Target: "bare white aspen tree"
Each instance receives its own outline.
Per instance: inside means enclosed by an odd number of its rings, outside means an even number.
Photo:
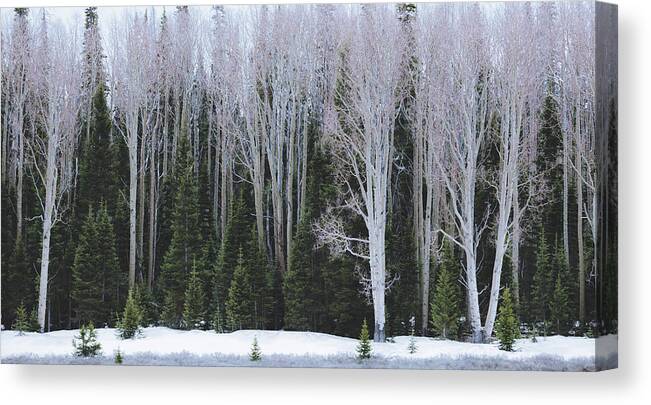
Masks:
[[[138,157],[139,136],[138,127],[141,110],[146,102],[148,75],[149,71],[147,68],[150,56],[147,50],[147,34],[148,26],[144,18],[137,13],[133,15],[124,15],[124,27],[115,26],[114,37],[114,48],[111,62],[114,76],[114,92],[115,102],[124,124],[124,130],[120,124],[114,125],[121,133],[128,147],[129,163],[129,277],[129,288],[134,287],[136,274],[137,221]]]
[[[47,328],[45,322],[49,276],[50,245],[52,228],[60,221],[66,200],[65,196],[72,182],[72,166],[74,149],[78,135],[77,121],[79,109],[80,71],[79,52],[75,32],[66,32],[62,26],[55,25],[49,33],[44,13],[38,35],[38,49],[35,55],[33,69],[35,114],[38,124],[42,131],[37,131],[28,144],[31,163],[32,176],[42,212],[41,263],[40,267],[38,308],[37,315],[41,333]]]
[[[319,239],[333,247],[335,251],[348,252],[369,261],[370,273],[368,280],[363,278],[372,299],[374,310],[374,340],[379,342],[385,340],[385,292],[387,285],[385,246],[388,182],[392,160],[391,143],[398,111],[398,103],[402,96],[399,86],[403,67],[404,37],[395,13],[390,7],[379,6],[365,6],[361,17],[350,21],[351,27],[346,48],[341,51],[344,55],[340,72],[342,87],[338,89],[337,125],[329,131],[331,152],[336,164],[344,198],[337,210],[343,210],[361,217],[366,225],[367,238],[347,235],[340,217],[327,214],[316,227]]]
[[[475,189],[479,174],[479,153],[489,129],[494,108],[489,94],[490,80],[488,49],[485,42],[486,38],[485,17],[477,5],[456,5],[448,20],[450,27],[444,39],[446,67],[444,74],[444,95],[455,102],[446,104],[442,123],[444,138],[440,157],[435,159],[448,193],[448,205],[452,215],[456,236],[442,230],[445,236],[458,245],[465,254],[464,279],[467,294],[468,318],[472,331],[472,342],[482,342],[485,338],[479,307],[479,293],[477,285],[477,249],[483,232],[487,226],[488,215],[481,223],[476,224]]]
[[[497,110],[500,126],[497,136],[499,163],[496,182],[494,186],[497,203],[497,215],[495,228],[495,255],[492,274],[489,305],[484,328],[486,337],[491,337],[496,317],[499,300],[500,284],[503,263],[511,238],[511,233],[515,219],[520,220],[528,204],[518,208],[517,216],[513,211],[520,179],[521,165],[531,163],[522,159],[522,147],[528,138],[535,135],[528,132],[526,122],[530,104],[538,104],[534,100],[538,98],[537,90],[542,78],[541,66],[535,56],[536,48],[529,45],[535,40],[535,21],[527,4],[515,4],[504,9],[501,18],[494,21],[495,30],[494,35],[494,90],[498,105]]]
[[[5,112],[3,134],[3,180],[7,180],[15,187],[16,195],[16,241],[22,239],[23,223],[23,191],[25,164],[25,147],[26,129],[25,124],[27,113],[29,92],[30,88],[29,77],[29,69],[32,62],[30,53],[31,43],[31,35],[27,9],[16,9],[9,37],[9,43],[3,45],[3,53],[7,54],[7,65],[3,75],[3,88],[7,91],[2,95],[5,102]],[[5,165],[10,164],[9,171]]]
[[[439,24],[441,20],[437,13],[432,13],[431,9],[425,8],[418,13],[415,28],[415,49],[414,53],[415,65],[411,79],[413,95],[409,103],[408,115],[414,146],[413,168],[414,200],[414,230],[416,238],[417,256],[420,267],[420,287],[421,321],[423,332],[426,333],[430,313],[429,309],[430,269],[438,225],[435,212],[441,192],[440,188],[441,178],[435,160],[441,156],[440,151],[443,141],[441,124],[443,103],[447,102],[440,84],[443,80],[445,55],[440,45],[444,36],[445,24]]]
[[[586,271],[583,232],[583,223],[587,216],[590,226],[596,229],[597,225],[596,206],[597,202],[594,192],[595,179],[593,175],[595,168],[591,161],[594,127],[594,68],[591,60],[594,60],[594,30],[593,21],[586,17],[594,11],[592,4],[575,3],[564,5],[561,10],[562,44],[565,51],[560,75],[561,83],[561,114],[564,134],[574,146],[574,161],[568,158],[568,162],[574,173],[575,179],[577,214],[576,223],[577,228],[578,260],[579,318],[581,322],[586,322]],[[584,187],[587,187],[586,193],[588,204],[584,204]],[[596,233],[592,233],[593,242],[596,243]]]
[[[256,21],[255,43],[252,49],[251,61],[254,63],[257,101],[256,115],[259,128],[263,133],[265,152],[270,172],[271,191],[274,220],[274,244],[275,258],[282,273],[286,270],[288,253],[291,247],[294,213],[294,181],[296,174],[296,145],[301,143],[296,139],[307,136],[307,115],[309,111],[309,99],[306,95],[311,75],[312,64],[308,58],[312,53],[311,48],[314,42],[311,38],[309,20],[306,15],[310,8],[302,7],[283,7],[270,11],[263,7]]]

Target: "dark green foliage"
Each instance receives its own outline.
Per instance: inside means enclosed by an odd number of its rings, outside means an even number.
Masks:
[[[357,355],[357,359],[361,361],[362,360],[371,358],[372,348],[371,343],[369,339],[369,332],[366,319],[364,319],[360,332],[359,337],[359,341],[358,345],[356,349]]]
[[[556,283],[551,298],[550,307],[549,305],[550,319],[551,323],[557,334],[563,333],[566,328],[563,327],[567,325],[568,317],[568,294],[566,289],[562,282],[561,274],[558,274],[556,278]]]
[[[19,332],[20,335],[23,335],[25,332],[30,330],[30,326],[29,321],[26,310],[22,301],[16,310],[16,317],[12,329]]]
[[[503,292],[495,329],[496,336],[499,340],[499,346],[500,350],[509,351],[513,351],[515,340],[520,337],[519,326],[518,320],[513,308],[513,304],[509,288],[505,288]]]
[[[176,194],[174,200],[174,212],[171,225],[172,237],[169,248],[164,256],[159,284],[165,298],[164,308],[167,327],[180,327],[184,308],[184,297],[187,286],[187,279],[194,261],[200,256],[201,252],[198,229],[199,221],[197,186],[194,174],[192,157],[187,138],[181,137],[174,176],[177,178]]]
[[[185,294],[185,298],[183,316],[183,326],[187,329],[205,329],[207,322],[205,318],[205,295],[204,295],[202,283],[195,268],[191,273],[190,276]]]
[[[239,192],[239,197],[232,202],[229,212],[229,217],[219,251],[218,257],[213,270],[211,309],[213,321],[213,328],[219,332],[227,328],[226,303],[229,297],[229,291],[234,273],[239,261],[239,250],[247,247],[246,245],[249,239],[249,228],[251,224],[251,220],[245,199],[244,189]]]
[[[548,246],[545,237],[544,232],[541,231],[536,258],[536,268],[534,276],[531,297],[531,306],[530,311],[534,321],[546,323],[549,319],[548,308],[551,295],[553,275],[552,270]]]
[[[134,298],[138,307],[141,311],[142,318],[141,323],[142,326],[146,326],[155,325],[159,318],[158,307],[151,291],[144,286],[137,283],[134,289]]]
[[[228,298],[226,302],[226,311],[229,328],[232,330],[251,328],[253,323],[253,315],[251,310],[254,306],[254,302],[250,269],[244,257],[243,250],[240,249],[238,261],[228,293]]]
[[[314,315],[318,308],[318,302],[315,298],[313,261],[314,255],[313,249],[315,242],[311,227],[311,216],[305,215],[299,224],[293,241],[288,270],[284,278],[283,290],[284,296],[284,323],[285,329],[302,331],[311,330],[314,326]]]
[[[82,229],[77,245],[72,273],[72,296],[79,323],[91,321],[98,324],[111,323],[111,314],[117,312],[119,301],[119,292],[124,283],[119,267],[115,247],[115,240],[112,223],[109,217],[106,205],[102,204],[99,210],[95,214],[90,208]]]
[[[141,332],[140,327],[142,323],[142,313],[134,290],[132,288],[129,292],[122,317],[121,318],[118,323],[119,336],[123,339],[130,339],[138,336]]]
[[[75,349],[74,355],[80,357],[93,357],[101,354],[101,344],[97,340],[96,332],[93,324],[91,321],[90,323],[82,325],[79,331],[79,335],[73,339],[73,346]]]
[[[443,338],[455,337],[458,329],[458,320],[460,317],[459,302],[460,298],[456,278],[459,271],[459,263],[455,256],[450,242],[444,242],[442,262],[439,268],[437,278],[433,300],[431,304],[431,322],[433,330]]]
[[[107,105],[104,85],[100,83],[92,99],[91,127],[90,136],[83,148],[79,170],[79,187],[77,205],[77,215],[85,215],[91,206],[98,207],[100,202],[104,202],[114,208],[116,179],[114,173],[110,170],[113,166],[111,150],[111,122],[110,113]]]
[[[410,321],[414,314],[420,313],[419,300],[413,298],[419,296],[419,268],[416,258],[412,225],[392,221],[388,225],[386,240],[387,271],[390,278],[395,280],[386,297],[387,319],[387,333],[395,335],[407,335],[411,332]],[[416,321],[420,324],[420,317],[415,317]]]
[[[252,361],[260,361],[262,358],[262,354],[260,348],[258,344],[257,337],[254,336],[254,337],[249,355],[249,359]]]
[[[3,243],[2,288],[2,300],[3,320],[7,322],[13,319],[13,314],[7,314],[5,311],[10,308],[14,313],[23,301],[29,302],[36,302],[36,286],[33,279],[37,275],[32,269],[28,261],[29,259],[25,251],[25,244],[23,240],[18,240],[13,247],[13,253],[11,248],[5,249]],[[12,252],[7,254],[9,260],[5,261],[5,252]],[[3,232],[5,227],[3,222]]]
[[[123,357],[119,348],[116,350],[114,358],[114,363],[119,365],[123,363]]]

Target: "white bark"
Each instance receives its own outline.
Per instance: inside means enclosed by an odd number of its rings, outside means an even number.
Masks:
[[[346,210],[362,217],[366,226],[367,238],[346,236],[341,222],[331,215],[325,217],[316,229],[320,240],[334,247],[336,251],[345,251],[369,261],[370,276],[362,280],[371,296],[374,310],[374,341],[385,341],[385,292],[387,285],[385,246],[388,182],[392,159],[392,142],[398,102],[401,98],[400,82],[402,71],[404,40],[396,15],[385,6],[366,6],[359,17],[350,23],[353,27],[349,35],[340,71],[341,79],[345,84],[346,90],[339,90],[337,113],[340,121],[329,133],[332,154],[337,166],[340,182],[343,186],[343,200],[338,210]]]

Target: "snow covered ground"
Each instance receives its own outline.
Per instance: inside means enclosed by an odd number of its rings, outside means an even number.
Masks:
[[[98,339],[102,346],[103,355],[95,358],[85,359],[73,357],[72,338],[78,334],[78,330],[63,330],[43,334],[27,333],[21,336],[13,331],[1,331],[0,336],[0,357],[3,363],[70,364],[113,364],[114,352],[119,348],[126,365],[244,366],[281,367],[334,367],[444,369],[552,370],[567,371],[587,371],[595,369],[595,339],[556,336],[540,337],[536,343],[524,338],[517,342],[516,351],[511,353],[498,350],[497,344],[474,344],[420,337],[416,337],[417,352],[411,355],[408,350],[409,336],[395,337],[395,343],[373,343],[373,358],[362,362],[355,360],[355,349],[358,340],[326,334],[306,332],[246,330],[223,334],[218,334],[212,331],[181,331],[160,327],[144,328],[142,337],[130,340],[119,340],[115,329],[98,329]],[[264,356],[261,362],[251,362],[247,357],[255,335]],[[603,337],[615,343],[608,346],[616,349],[616,336]]]

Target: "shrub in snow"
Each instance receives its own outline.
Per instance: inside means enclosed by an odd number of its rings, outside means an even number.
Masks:
[[[205,315],[204,304],[205,306],[205,299],[202,286],[201,281],[196,270],[196,266],[194,264],[192,269],[185,294],[183,317],[183,325],[185,329],[204,329],[205,323],[204,319]]]
[[[415,318],[412,316],[410,320],[411,330],[410,334],[410,338],[408,346],[408,350],[410,354],[412,354],[416,353],[417,349],[417,348],[414,335],[415,333]]]
[[[122,357],[120,349],[118,348],[116,352],[115,351],[114,362],[116,364],[122,364],[123,362],[123,357]]]
[[[513,305],[511,298],[510,290],[506,288],[503,293],[502,300],[496,325],[496,334],[499,340],[499,346],[500,350],[509,351],[513,351],[513,346],[516,339],[520,337],[518,322],[514,312]]]
[[[101,354],[101,344],[96,339],[96,332],[93,323],[91,322],[87,325],[82,325],[79,332],[79,335],[73,339],[73,346],[75,349],[74,355],[80,357],[93,357]]]
[[[357,352],[357,357],[359,361],[366,359],[370,359],[372,350],[371,344],[369,338],[369,333],[367,324],[366,319],[364,319],[360,333],[359,339],[359,343],[356,350]]]
[[[444,246],[443,255],[443,259],[438,273],[434,296],[431,305],[431,325],[434,331],[444,338],[454,338],[458,331],[459,307],[459,295],[455,277],[458,272],[458,265],[456,260],[450,243],[446,241]]]
[[[26,310],[22,302],[16,310],[16,319],[13,326],[13,330],[18,331],[18,335],[23,335],[25,331],[29,331],[29,323]]]
[[[122,319],[118,319],[118,328],[119,336],[123,339],[129,339],[141,334],[140,326],[142,318],[142,313],[135,298],[134,293],[132,288],[129,292]]]
[[[260,361],[262,357],[261,355],[261,351],[257,341],[257,337],[254,337],[249,357],[251,361]]]

